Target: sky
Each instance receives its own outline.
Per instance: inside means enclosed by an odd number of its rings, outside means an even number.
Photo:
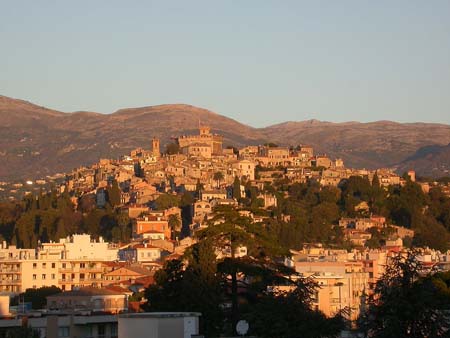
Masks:
[[[286,0],[128,1],[97,1],[0,0],[0,94],[30,101],[40,105],[66,112],[83,110],[110,113],[125,107],[137,107],[171,103],[185,103],[205,108],[253,126],[260,127],[282,122],[314,119],[338,122],[389,120],[404,122],[437,122],[450,124],[450,0],[391,0],[291,1]]]

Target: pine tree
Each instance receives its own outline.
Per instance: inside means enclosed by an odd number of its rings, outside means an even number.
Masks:
[[[119,187],[118,183],[115,179],[112,183],[112,185],[107,187],[108,200],[111,206],[114,207],[120,205],[121,199],[121,191]]]
[[[239,200],[241,197],[241,193],[240,186],[241,188],[241,183],[238,176],[235,176],[235,178],[233,184],[233,198],[236,198],[234,199]]]
[[[380,182],[376,171],[372,179],[372,187],[375,187],[373,188],[377,187],[379,188],[380,186]]]

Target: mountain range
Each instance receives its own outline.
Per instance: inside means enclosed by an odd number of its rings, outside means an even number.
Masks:
[[[150,148],[152,136],[160,138],[163,146],[177,136],[197,133],[199,122],[209,125],[214,132],[224,136],[224,145],[243,146],[272,142],[282,145],[308,144],[314,147],[316,153],[325,153],[334,158],[341,157],[348,167],[369,168],[392,167],[401,172],[414,168],[420,175],[437,177],[448,175],[450,168],[450,126],[443,124],[419,123],[400,123],[388,121],[380,121],[368,123],[352,122],[336,123],[313,120],[298,122],[287,122],[263,128],[254,128],[232,119],[198,107],[182,104],[174,104],[122,109],[110,114],[102,114],[86,111],[66,113],[42,107],[26,101],[0,96],[0,180],[10,180],[42,177],[60,172],[67,172],[78,166],[93,164],[100,158],[116,158],[137,147]]]

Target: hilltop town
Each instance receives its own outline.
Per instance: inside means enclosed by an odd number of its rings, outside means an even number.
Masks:
[[[80,167],[54,181],[53,190],[26,194],[20,207],[23,214],[13,221],[3,223],[3,242],[0,248],[0,291],[15,295],[47,287],[57,287],[62,292],[47,296],[46,308],[54,313],[72,311],[82,317],[81,310],[106,313],[139,312],[146,305],[145,291],[157,282],[156,275],[172,261],[187,261],[192,249],[204,239],[214,237],[211,229],[231,221],[232,214],[253,229],[252,240],[238,240],[232,245],[233,233],[230,229],[229,239],[213,246],[215,260],[256,258],[254,244],[249,244],[261,230],[284,251],[284,255],[277,254],[274,259],[303,278],[312,278],[320,287],[312,299],[312,306],[331,319],[346,309],[345,319],[354,325],[360,316],[366,297],[372,294],[391,257],[416,247],[424,273],[431,270],[450,271],[450,256],[447,223],[433,226],[445,235],[433,240],[421,226],[407,219],[407,206],[397,208],[392,197],[404,198],[406,189],[411,196],[427,196],[439,190],[442,201],[449,201],[449,182],[416,182],[415,171],[410,171],[401,177],[389,169],[365,170],[345,167],[343,160],[330,158],[325,154],[316,154],[311,146],[303,145],[286,147],[270,144],[237,148],[223,146],[223,137],[213,132],[208,126],[200,125],[197,135],[180,135],[162,149],[159,138],[149,138],[149,149],[137,148],[118,159],[103,159],[89,167]],[[110,331],[116,328],[114,320],[101,319],[94,325],[106,325]],[[19,302],[7,311],[13,313],[25,313]],[[242,271],[236,277],[243,283],[253,279]],[[425,216],[426,202],[421,200]],[[284,288],[274,284],[272,288]]]

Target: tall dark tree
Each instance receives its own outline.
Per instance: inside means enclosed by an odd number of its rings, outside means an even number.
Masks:
[[[234,199],[239,200],[241,197],[241,191],[240,186],[241,188],[241,183],[239,177],[235,176],[233,184],[233,198],[236,198]]]
[[[112,207],[114,207],[120,205],[121,199],[121,191],[119,187],[118,183],[115,179],[107,189],[108,201]]]
[[[292,290],[283,292],[275,290],[265,293],[247,316],[250,326],[250,332],[258,337],[265,338],[295,338],[338,337],[346,325],[340,313],[331,318],[327,318],[323,313],[312,309],[313,297],[318,285],[311,279],[298,279],[293,285]]]
[[[377,173],[376,171],[372,179],[372,187],[380,187],[380,183],[379,178]]]
[[[369,300],[368,309],[361,321],[362,326],[370,337],[379,338],[397,337],[401,338],[446,337],[450,336],[450,321],[448,314],[450,307],[450,295],[448,287],[450,280],[450,275],[443,278],[438,274],[421,277],[423,268],[415,252],[409,252],[406,257],[400,255],[393,257],[384,274],[376,284],[375,293]]]
[[[217,187],[220,187],[220,183],[224,178],[224,176],[222,172],[218,171],[219,172],[214,173],[213,178],[217,183]]]
[[[172,239],[174,239],[179,236],[179,234],[181,230],[181,226],[182,224],[180,218],[178,214],[170,214],[168,220],[168,224],[171,230],[172,235]]]
[[[210,222],[209,226],[198,233],[198,237],[201,241],[208,240],[223,255],[218,264],[218,271],[222,274],[223,282],[229,292],[229,299],[231,303],[231,326],[234,332],[235,325],[241,317],[241,310],[239,306],[239,300],[240,296],[238,290],[239,286],[246,290],[242,296],[251,302],[251,298],[255,299],[256,295],[266,289],[268,285],[284,273],[291,274],[290,270],[278,264],[275,258],[288,254],[286,250],[280,247],[275,239],[259,224],[253,224],[250,218],[240,215],[238,211],[226,206],[216,210],[216,216]],[[241,285],[243,279],[259,281],[248,285]],[[239,254],[239,250],[244,247],[247,249],[248,254],[243,257]]]
[[[193,246],[185,255],[189,263],[186,267],[180,260],[174,260],[166,262],[164,268],[155,274],[156,283],[148,288],[145,293],[146,298],[149,301],[142,307],[148,311],[179,311],[200,312],[202,315],[200,319],[201,332],[209,336],[216,336],[221,332],[222,320],[220,281],[217,277],[215,254],[213,248],[209,242],[205,241]]]

